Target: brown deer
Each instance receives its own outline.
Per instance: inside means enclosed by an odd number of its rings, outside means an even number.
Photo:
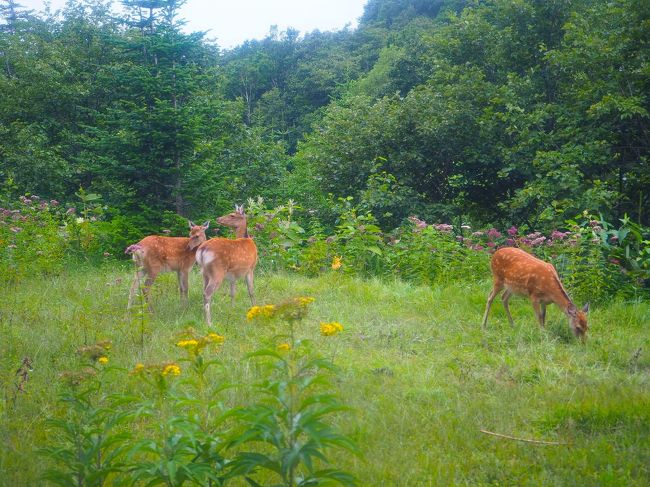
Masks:
[[[152,235],[144,238],[136,244],[129,246],[124,253],[131,254],[137,268],[136,275],[130,291],[127,309],[131,307],[133,300],[142,280],[145,279],[143,289],[144,297],[149,303],[149,290],[159,273],[168,272],[177,272],[181,301],[186,304],[188,300],[188,280],[189,272],[194,264],[196,251],[201,244],[207,240],[205,232],[209,226],[209,220],[202,225],[196,225],[188,220],[190,231],[189,237],[169,237]]]
[[[211,300],[214,293],[221,285],[225,277],[230,281],[230,289],[231,305],[234,304],[235,288],[236,279],[243,277],[246,282],[251,303],[255,304],[253,285],[254,270],[257,262],[257,249],[255,243],[248,233],[247,228],[247,220],[242,206],[236,206],[234,212],[217,218],[218,223],[235,229],[236,239],[214,238],[203,243],[199,248],[196,255],[196,260],[201,269],[204,282],[204,306],[205,316],[208,326],[212,326],[211,313]]]
[[[562,285],[556,269],[549,263],[545,262],[518,248],[508,247],[497,250],[492,257],[491,264],[493,279],[493,288],[488,297],[487,304],[483,320],[483,328],[487,323],[488,315],[493,299],[504,289],[502,301],[511,326],[515,325],[509,310],[508,301],[512,294],[526,295],[531,301],[540,326],[545,327],[546,305],[554,302],[568,317],[570,326],[575,336],[584,340],[588,329],[587,318],[589,302],[580,311],[571,300]]]

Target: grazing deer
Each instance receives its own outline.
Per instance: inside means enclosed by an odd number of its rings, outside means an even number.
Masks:
[[[488,297],[487,304],[483,320],[483,327],[486,326],[489,311],[493,300],[503,289],[502,301],[511,326],[515,326],[507,302],[513,293],[528,296],[531,301],[541,327],[545,327],[546,305],[554,302],[568,317],[570,325],[574,335],[584,340],[588,329],[587,318],[586,314],[589,309],[589,302],[580,311],[571,300],[562,285],[557,272],[552,264],[545,262],[518,248],[508,247],[500,249],[493,254],[491,261],[491,266],[493,278],[493,288]]]
[[[235,280],[244,276],[246,282],[251,303],[255,304],[253,289],[253,281],[254,271],[257,261],[257,249],[253,240],[249,235],[247,229],[247,220],[242,206],[236,206],[234,212],[217,218],[218,223],[235,229],[236,239],[214,238],[203,243],[199,248],[196,255],[196,260],[201,269],[204,282],[204,310],[207,323],[211,327],[211,300],[214,293],[221,285],[225,277],[230,281],[230,289],[231,305],[234,304],[235,288]]]
[[[188,298],[188,278],[189,272],[194,264],[196,251],[201,244],[207,240],[205,232],[209,226],[209,220],[202,225],[196,225],[188,220],[190,231],[189,237],[169,237],[152,235],[144,238],[136,244],[129,246],[125,252],[131,254],[137,268],[136,275],[130,291],[127,309],[131,307],[134,296],[140,286],[141,280],[146,278],[143,288],[143,292],[148,303],[150,288],[159,273],[166,272],[177,272],[181,301],[187,304]]]

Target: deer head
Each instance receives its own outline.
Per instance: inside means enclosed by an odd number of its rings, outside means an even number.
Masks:
[[[193,222],[188,220],[190,231],[188,247],[188,250],[191,250],[197,247],[202,243],[206,241],[206,236],[205,232],[209,227],[209,220],[202,225],[197,225]]]
[[[567,310],[567,314],[569,318],[569,322],[574,335],[578,338],[585,340],[588,327],[587,318],[587,314],[589,310],[589,303],[586,303],[582,309],[578,310],[574,305],[570,305]]]

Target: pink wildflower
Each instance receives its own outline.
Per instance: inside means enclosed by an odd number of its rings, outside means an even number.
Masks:
[[[518,231],[517,227],[513,226],[511,226],[507,231],[508,235],[509,235],[512,237],[514,237],[518,232]]]
[[[492,239],[496,239],[501,237],[502,236],[500,232],[496,229],[495,228],[491,228],[487,233],[487,236]]]

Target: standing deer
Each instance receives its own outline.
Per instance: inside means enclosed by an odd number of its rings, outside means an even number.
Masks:
[[[488,297],[487,304],[483,320],[483,328],[487,323],[488,315],[493,299],[505,288],[502,299],[511,327],[515,325],[509,310],[508,301],[512,294],[518,294],[526,296],[530,299],[541,327],[545,326],[546,304],[555,303],[568,317],[570,326],[575,336],[584,340],[588,329],[587,318],[589,302],[580,311],[571,300],[562,285],[557,272],[552,264],[545,262],[518,248],[508,247],[502,248],[495,252],[491,260],[491,267],[493,278],[493,288]]]
[[[235,288],[235,280],[244,276],[246,282],[251,303],[255,304],[253,285],[254,270],[257,262],[257,249],[253,240],[249,235],[247,229],[247,220],[242,206],[235,206],[235,211],[216,219],[218,223],[235,229],[236,239],[214,238],[203,243],[199,248],[196,255],[196,260],[201,269],[204,282],[204,308],[206,320],[209,326],[212,326],[211,313],[211,302],[213,294],[221,285],[225,277],[230,281],[230,289],[231,305],[234,304]]]
[[[187,304],[188,298],[188,275],[195,261],[195,255],[198,248],[206,239],[205,231],[209,228],[209,220],[202,225],[196,225],[188,220],[190,231],[189,237],[169,237],[152,235],[144,238],[136,244],[129,246],[125,252],[130,253],[137,267],[136,275],[130,291],[127,309],[131,307],[134,296],[140,286],[141,281],[146,278],[143,288],[143,292],[148,303],[149,301],[149,291],[158,274],[164,272],[177,272],[181,301]]]

